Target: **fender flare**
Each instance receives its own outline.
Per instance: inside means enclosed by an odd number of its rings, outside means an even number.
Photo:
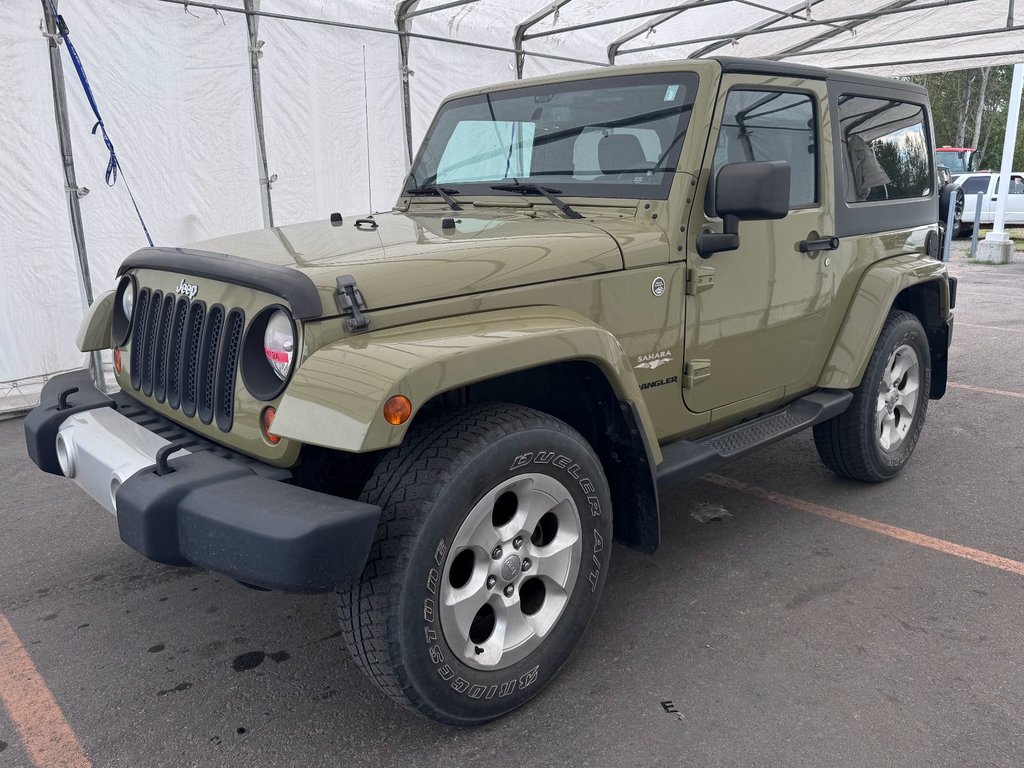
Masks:
[[[278,406],[274,422],[274,434],[301,442],[353,453],[379,450],[399,445],[420,408],[435,396],[475,382],[552,363],[576,360],[590,361],[600,368],[619,399],[635,406],[640,431],[655,465],[662,460],[653,423],[625,353],[614,336],[582,315],[558,307],[543,306],[480,313],[396,327],[346,338],[317,350],[297,368]],[[413,418],[399,427],[388,424],[381,415],[384,403],[394,395],[405,395],[413,404]]]
[[[76,335],[76,346],[83,353],[111,349],[111,325],[115,291],[109,290],[98,296],[86,311]]]
[[[917,253],[890,258],[870,266],[862,276],[818,382],[818,387],[838,389],[853,389],[859,385],[889,311],[904,290],[918,284],[935,281],[939,286],[940,306],[936,315],[943,321],[950,319],[950,296],[946,265],[929,257]]]

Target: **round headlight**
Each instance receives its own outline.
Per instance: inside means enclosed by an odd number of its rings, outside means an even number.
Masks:
[[[268,362],[276,375],[283,381],[287,379],[292,366],[295,341],[292,322],[286,313],[281,310],[276,310],[269,319],[264,334],[264,353]]]
[[[135,292],[134,285],[129,279],[122,293],[121,300],[121,305],[125,318],[131,320],[134,302],[134,294]]]

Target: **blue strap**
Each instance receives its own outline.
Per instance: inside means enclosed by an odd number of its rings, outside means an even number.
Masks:
[[[66,46],[96,120],[91,132],[94,136],[99,128],[106,147],[109,153],[109,159],[105,174],[105,181],[109,187],[115,186],[119,171],[147,240],[150,246],[154,244],[136,201],[121,167],[111,140],[108,134],[103,120],[80,58],[69,36],[68,28],[62,16],[58,14],[53,0],[48,0],[58,31]]]

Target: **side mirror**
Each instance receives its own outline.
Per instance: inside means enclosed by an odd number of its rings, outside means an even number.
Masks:
[[[738,230],[739,220],[772,220],[785,218],[789,212],[791,165],[785,161],[767,161],[763,162],[740,162],[726,164],[720,169],[714,182],[714,212],[723,219],[723,230],[722,234],[701,232],[697,238],[697,251],[702,258],[707,258],[715,253],[737,249],[740,243]]]

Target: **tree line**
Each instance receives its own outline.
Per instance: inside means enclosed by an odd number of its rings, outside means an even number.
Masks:
[[[998,170],[1001,160],[1013,66],[995,66],[914,76],[910,79],[929,90],[933,119],[936,146],[974,147],[979,150],[980,161],[977,167],[984,170]],[[1024,170],[1024,121],[1022,121],[1017,138],[1013,170]]]

